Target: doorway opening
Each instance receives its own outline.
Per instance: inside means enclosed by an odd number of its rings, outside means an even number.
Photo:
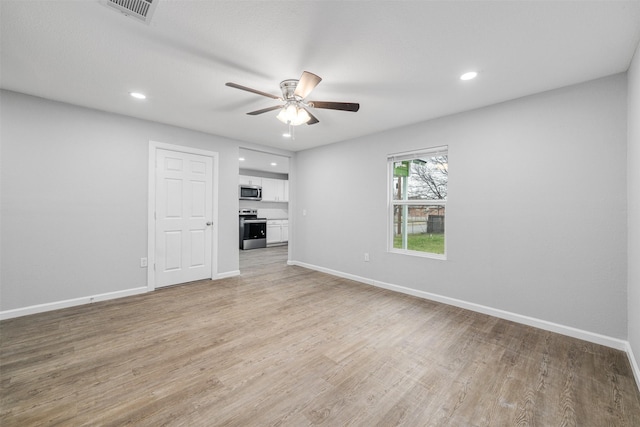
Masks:
[[[264,234],[259,235],[261,241],[265,240],[265,245],[246,245],[241,239],[239,243],[240,249],[240,272],[252,265],[252,260],[259,263],[273,258],[270,254],[276,253],[280,254],[285,253],[284,263],[289,259],[289,210],[292,200],[290,188],[290,172],[291,158],[287,156],[240,147],[239,152],[239,188],[253,189],[260,197],[241,197],[239,201],[239,236],[247,234],[247,217],[251,221],[256,222],[255,227],[264,227]],[[268,250],[278,246],[278,250]],[[262,254],[267,258],[262,260]]]

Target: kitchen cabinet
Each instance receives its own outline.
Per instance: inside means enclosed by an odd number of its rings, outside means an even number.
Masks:
[[[262,180],[263,182],[263,178],[251,176],[241,175],[239,177],[239,184],[242,185],[256,185],[261,186],[263,185]]]
[[[288,202],[289,189],[288,180],[258,177],[243,175],[239,175],[239,185],[257,185],[262,187],[262,200],[269,202]]]
[[[267,245],[271,244],[284,243],[288,242],[288,220],[267,220]]]
[[[288,202],[288,181],[284,180],[268,178],[262,178],[262,201],[283,202]]]

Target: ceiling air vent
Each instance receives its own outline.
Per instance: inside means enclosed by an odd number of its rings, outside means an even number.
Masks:
[[[148,24],[154,12],[159,0],[100,0],[100,3],[107,5],[117,10],[130,17]]]

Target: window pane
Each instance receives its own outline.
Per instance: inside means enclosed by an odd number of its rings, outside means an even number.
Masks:
[[[410,160],[394,162],[394,173],[393,200],[446,200],[447,196],[448,168],[448,154],[432,156],[427,156]]]
[[[393,248],[439,254],[445,254],[445,207],[436,205],[394,205],[394,231]]]

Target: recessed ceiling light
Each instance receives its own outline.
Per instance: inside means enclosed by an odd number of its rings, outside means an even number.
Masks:
[[[239,157],[239,161],[245,161],[245,158],[243,157]]]
[[[146,99],[146,96],[144,94],[137,92],[130,92],[130,95],[135,98],[138,99]]]
[[[472,72],[468,72],[461,75],[460,78],[462,80],[471,80],[478,76],[477,75],[478,73],[474,71],[470,71]]]
[[[271,162],[270,165],[273,166],[277,166],[277,163],[273,162]]]
[[[286,138],[290,138],[291,136],[291,134],[289,133],[283,133],[282,136]]]

